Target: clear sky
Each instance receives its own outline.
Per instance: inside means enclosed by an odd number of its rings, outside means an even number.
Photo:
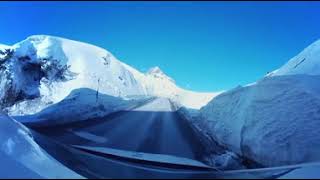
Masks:
[[[238,85],[243,85],[255,81],[263,76],[269,71],[276,69],[320,37],[320,2],[0,2],[0,43],[7,44],[13,44],[31,35],[40,34],[54,35],[90,43],[104,48],[110,51],[120,60],[142,71],[146,71],[153,66],[158,66],[167,74],[177,81],[178,85],[188,89],[200,91],[215,91],[232,88]]]

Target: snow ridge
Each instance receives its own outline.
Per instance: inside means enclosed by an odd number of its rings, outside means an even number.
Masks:
[[[320,54],[320,40],[318,40],[306,48],[300,53],[296,56],[291,59],[284,65],[280,68],[267,75],[269,76],[290,75],[299,74],[316,75],[320,75],[320,64],[319,60]]]

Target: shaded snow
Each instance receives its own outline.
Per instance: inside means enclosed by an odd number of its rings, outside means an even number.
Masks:
[[[37,177],[36,174],[44,178],[83,178],[54,159],[36,144],[27,128],[22,125],[4,114],[0,114],[0,153],[5,159],[1,159],[2,163],[10,159],[16,161],[16,163],[10,161],[10,167],[20,165],[19,169],[8,169],[9,172],[16,170],[11,176],[23,176],[20,174],[26,172],[25,177],[31,176],[32,177]],[[5,158],[3,154],[7,154]],[[29,171],[26,170],[29,169]]]
[[[208,147],[208,152],[211,152],[206,154],[205,159],[206,163],[220,170],[227,170],[246,169],[246,167],[242,164],[243,160],[236,154],[232,152],[227,150],[226,148],[219,146],[219,144],[214,141],[210,136],[211,132],[210,128],[208,133],[208,131],[206,121],[201,120],[200,115],[200,110],[182,107],[178,109],[178,111],[179,115],[188,120],[192,126],[193,127],[200,133],[204,136],[202,137],[207,139],[206,146],[207,149]]]
[[[320,117],[320,85],[320,76],[298,75],[293,76],[277,76],[262,79],[254,85],[245,87],[240,87],[219,95],[211,102],[201,110],[202,123],[210,130],[211,136],[219,142],[233,151],[266,166],[273,166],[314,161],[319,161],[320,141],[320,135],[317,128],[320,124],[318,120]]]
[[[17,121],[24,123],[36,123],[36,126],[44,126],[59,125],[63,124],[68,123],[103,117],[111,113],[122,110],[128,110],[145,102],[151,99],[147,97],[136,99],[128,100],[99,93],[93,90],[85,88],[80,88],[72,91],[65,99],[46,108],[37,113],[30,115],[25,115],[13,116]]]
[[[207,132],[218,142],[233,151],[265,166],[274,166],[316,161],[320,160],[319,152],[320,150],[320,133],[316,127],[320,127],[320,85],[320,41],[316,41],[280,68],[270,73],[262,79],[256,82],[247,85],[243,87],[240,86],[217,96],[207,105],[201,109],[201,128]]]
[[[38,179],[43,178],[35,172],[25,166],[19,162],[13,159],[15,158],[11,157],[3,152],[0,151],[0,159],[1,163],[0,168],[0,177],[3,179],[9,178],[11,179],[15,179],[19,178],[19,179],[23,178],[27,178]]]

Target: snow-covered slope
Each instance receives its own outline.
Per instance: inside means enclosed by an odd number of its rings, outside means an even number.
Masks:
[[[91,45],[61,38],[48,36],[32,36],[12,47],[14,52],[13,57],[10,59],[14,65],[18,64],[23,67],[19,69],[10,69],[15,77],[13,81],[20,81],[15,83],[25,93],[36,95],[29,91],[36,91],[54,102],[58,102],[68,95],[73,89],[80,88],[88,88],[98,90],[102,93],[114,96],[142,94],[143,90],[139,83],[135,80],[131,72],[124,67],[121,62],[114,58],[108,51]],[[24,76],[30,76],[30,71],[20,71],[24,68],[30,64],[36,66],[41,66],[34,71],[38,72],[40,67],[40,76],[37,80],[35,87],[27,89],[22,89],[27,85],[22,83],[28,81],[20,78]]]
[[[320,55],[320,40],[318,40],[306,48],[300,53],[296,56],[289,60],[289,62],[284,65],[280,68],[267,75],[269,76],[288,75],[301,74],[316,75],[320,75],[320,59],[319,61]]]
[[[320,80],[320,65],[320,49],[319,42],[316,42],[298,55],[281,68],[256,82],[244,87],[238,87],[219,95],[200,110],[202,126],[213,138],[223,145],[235,152],[266,166],[273,166],[315,161],[319,161],[320,141],[320,132],[318,128],[320,125]],[[301,62],[301,58],[306,60]]]
[[[88,44],[62,38],[43,35],[39,35],[29,37],[25,40],[18,43],[10,47],[4,46],[0,46],[1,54],[1,66],[0,70],[1,76],[0,85],[1,92],[0,97],[2,107],[6,107],[28,99],[40,99],[40,103],[36,103],[38,108],[33,108],[30,113],[37,112],[47,105],[61,101],[64,98],[74,89],[81,88],[87,88],[97,90],[101,93],[113,96],[124,97],[139,95],[158,96],[169,98],[191,108],[199,108],[211,100],[215,93],[197,93],[181,89],[175,85],[174,81],[162,72],[159,68],[155,68],[144,74],[118,60],[109,52],[101,48]]]
[[[0,171],[0,175],[10,172],[14,174],[8,174],[11,178],[15,177],[46,178],[84,178],[63,165],[57,161],[48,154],[40,147],[36,143],[32,138],[31,134],[27,128],[6,115],[0,113],[0,159],[2,166]],[[9,169],[14,167],[18,169]],[[2,164],[6,162],[9,164]],[[6,172],[1,172],[2,171],[8,171]]]

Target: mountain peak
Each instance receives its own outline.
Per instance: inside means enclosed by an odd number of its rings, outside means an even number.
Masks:
[[[147,74],[164,74],[162,70],[157,66],[150,68],[147,72]]]
[[[151,68],[147,71],[146,75],[152,76],[156,78],[166,79],[174,83],[175,82],[172,78],[168,76],[157,66]]]

